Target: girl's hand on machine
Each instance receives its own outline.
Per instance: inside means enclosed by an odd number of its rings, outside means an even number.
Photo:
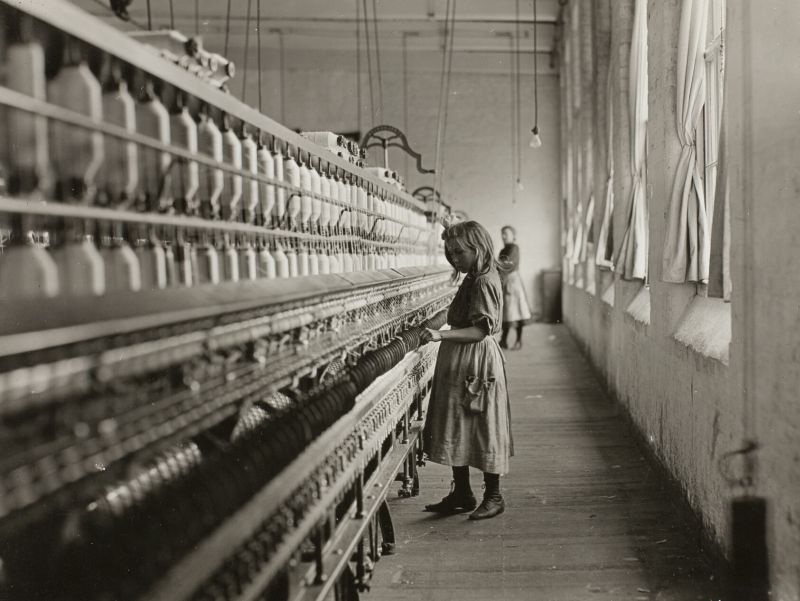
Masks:
[[[442,340],[442,336],[440,331],[432,329],[426,328],[420,333],[420,339],[423,344],[430,342],[438,342]]]

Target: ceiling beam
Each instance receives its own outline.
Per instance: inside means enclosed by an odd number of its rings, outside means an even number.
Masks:
[[[281,22],[285,21],[298,22],[308,22],[342,24],[354,24],[357,19],[348,17],[273,17],[261,15],[264,22]],[[379,25],[386,23],[406,22],[421,23],[443,23],[446,19],[437,17],[435,18],[400,16],[381,16],[378,20]],[[455,19],[456,23],[508,24],[512,25],[517,22],[515,18],[501,16],[497,17],[488,17],[464,17]],[[557,22],[556,17],[544,19],[540,18],[536,20],[520,18],[519,23],[529,25],[535,24],[556,26]],[[194,22],[194,14],[176,14],[174,18]],[[231,22],[246,22],[246,15],[231,15]],[[169,19],[169,13],[154,14],[152,18]],[[214,21],[221,20],[214,17]],[[251,21],[256,20],[252,16]]]

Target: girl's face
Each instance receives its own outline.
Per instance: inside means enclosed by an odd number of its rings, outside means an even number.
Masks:
[[[514,242],[514,235],[510,229],[504,228],[501,232],[501,236],[504,244],[510,244]]]
[[[467,274],[474,269],[477,261],[477,252],[465,246],[456,240],[447,240],[445,244],[455,269],[461,273]]]

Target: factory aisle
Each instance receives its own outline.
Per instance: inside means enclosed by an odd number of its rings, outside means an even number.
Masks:
[[[608,399],[564,326],[537,325],[526,328],[525,349],[507,353],[516,452],[511,474],[502,481],[507,504],[506,513],[492,520],[472,522],[463,515],[440,517],[422,511],[424,504],[436,501],[449,491],[450,469],[430,463],[421,470],[421,496],[408,499],[389,497],[398,535],[396,555],[383,557],[377,565],[369,598],[373,601],[423,600],[428,601],[460,600],[527,601],[633,600],[690,601],[717,599],[715,581],[690,529],[681,520],[670,496],[635,444],[615,406]],[[478,497],[481,493],[480,472],[472,470],[472,483]]]

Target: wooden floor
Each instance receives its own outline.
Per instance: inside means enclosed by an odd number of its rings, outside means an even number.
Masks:
[[[525,328],[525,349],[506,353],[516,451],[510,474],[500,480],[507,505],[506,513],[489,521],[474,522],[461,515],[443,517],[423,512],[424,504],[437,501],[450,490],[450,468],[430,463],[421,470],[421,496],[405,499],[389,495],[397,536],[397,554],[383,557],[377,564],[371,591],[361,598],[370,601],[520,600],[531,601],[630,600],[689,601],[717,599],[716,585],[690,531],[666,490],[643,456],[564,326],[535,325]],[[480,500],[482,478],[478,470],[471,470],[472,486]]]

